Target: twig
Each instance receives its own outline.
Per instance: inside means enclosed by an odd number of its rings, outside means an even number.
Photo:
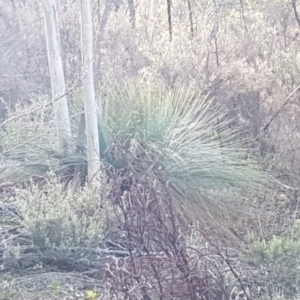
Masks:
[[[170,43],[172,40],[172,17],[171,12],[172,0],[167,0],[167,7],[168,19],[169,31],[170,39]]]
[[[296,19],[299,27],[300,29],[300,20],[299,15],[297,9],[296,0],[291,0],[295,16]]]
[[[80,82],[76,84],[70,89],[65,93],[62,95],[58,97],[53,100],[52,100],[47,103],[42,105],[43,106],[38,107],[35,109],[24,113],[10,118],[6,120],[0,124],[0,129],[4,127],[3,126],[10,122],[25,116],[37,111],[38,111],[44,108],[44,107],[49,105],[59,100],[63,97],[67,95],[78,86],[78,85],[82,83]]]
[[[261,130],[262,131],[266,131],[270,125],[275,119],[286,105],[290,100],[293,95],[297,92],[300,91],[300,85],[298,85],[287,97],[283,103],[279,108],[271,117],[267,123],[265,124]]]

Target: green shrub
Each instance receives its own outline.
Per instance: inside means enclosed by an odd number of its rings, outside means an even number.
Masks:
[[[253,258],[254,264],[258,267],[267,286],[283,291],[288,296],[298,293],[300,293],[300,230],[298,225],[295,236],[286,237],[274,236],[270,241],[253,241],[250,246],[250,252]]]
[[[74,247],[79,246],[83,247],[96,246],[103,242],[107,213],[109,208],[105,196],[108,192],[109,188],[104,177],[101,178],[101,195],[104,195],[101,200],[99,195],[93,190],[85,186],[81,190],[71,191],[66,190],[63,184],[59,182],[55,176],[51,175],[42,188],[33,183],[29,184],[26,189],[18,190],[16,199],[21,213],[24,219],[24,225],[32,234],[34,244],[42,248],[56,246],[67,246]]]

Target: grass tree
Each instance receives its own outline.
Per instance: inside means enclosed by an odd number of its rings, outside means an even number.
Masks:
[[[82,74],[83,94],[85,115],[85,119],[87,143],[87,152],[88,174],[88,181],[91,183],[95,181],[100,168],[98,122],[98,112],[95,97],[93,62],[93,34],[91,5],[90,0],[81,0],[81,31],[82,53]]]
[[[111,269],[115,270],[113,279],[108,284],[113,287],[111,295],[122,295],[125,286],[128,291],[135,290],[138,299],[146,298],[153,294],[167,295],[173,299],[218,299],[211,296],[219,291],[215,281],[216,275],[205,271],[201,266],[205,265],[202,251],[200,257],[195,255],[197,251],[190,251],[191,247],[200,250],[202,244],[213,239],[217,245],[224,243],[231,246],[241,242],[230,229],[240,230],[239,220],[253,217],[253,203],[251,195],[259,193],[260,189],[267,178],[240,141],[238,128],[231,128],[225,109],[218,107],[214,101],[185,88],[178,88],[169,89],[139,79],[139,83],[131,82],[103,87],[102,101],[103,107],[103,118],[106,128],[101,126],[101,136],[110,135],[107,144],[101,143],[102,158],[107,162],[112,173],[113,184],[111,197],[115,207],[116,219],[123,238],[112,237],[112,245],[119,245],[130,253],[122,265],[111,264]],[[191,223],[195,225],[195,232],[202,232],[203,236],[191,244],[186,240],[193,230]],[[146,290],[143,283],[139,286],[136,282],[144,282],[144,278],[155,285]],[[144,255],[143,259],[137,258],[134,253]]]
[[[156,186],[164,190],[176,206],[188,208],[189,212],[196,212],[202,224],[208,224],[229,213],[233,216],[247,214],[241,195],[257,193],[267,178],[257,163],[257,158],[253,157],[239,139],[240,128],[230,128],[230,120],[227,116],[226,108],[219,108],[210,100],[203,96],[196,95],[193,91],[183,88],[167,89],[153,84],[146,83],[141,81],[137,83],[132,81],[123,85],[113,84],[102,89],[103,121],[111,136],[106,145],[102,138],[101,149],[102,158],[119,170],[129,169],[133,182],[139,182],[147,174],[153,173]],[[101,130],[99,135],[104,137],[108,133]]]
[[[49,66],[51,79],[53,103],[53,107],[55,111],[57,124],[57,129],[58,143],[60,152],[68,152],[71,139],[71,129],[67,98],[66,95],[65,79],[61,54],[60,39],[59,29],[56,6],[55,0],[43,0],[43,6],[46,32],[48,56]]]

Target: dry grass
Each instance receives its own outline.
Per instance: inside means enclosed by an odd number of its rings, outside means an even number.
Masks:
[[[72,299],[76,300],[91,299],[102,299],[103,296],[101,283],[86,276],[74,273],[75,274],[69,273],[67,274],[61,273],[48,272],[43,274],[33,275],[15,278],[11,281],[2,281],[1,286],[0,284],[1,290],[0,300],[12,300],[23,299],[34,300],[43,299],[51,300]]]

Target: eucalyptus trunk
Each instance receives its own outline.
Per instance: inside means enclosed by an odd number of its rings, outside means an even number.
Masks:
[[[88,179],[89,183],[94,183],[97,178],[97,174],[100,169],[100,156],[99,145],[98,122],[98,111],[95,96],[94,81],[93,58],[93,43],[92,20],[91,5],[90,0],[81,0],[81,32],[82,54],[82,74],[83,94],[85,114],[86,129],[87,147],[88,175]]]
[[[42,0],[43,6],[45,23],[47,43],[48,58],[50,73],[52,90],[53,108],[55,112],[57,124],[57,131],[59,150],[62,152],[70,152],[70,144],[72,136],[71,133],[71,127],[66,94],[65,80],[61,55],[60,38],[55,0]]]

